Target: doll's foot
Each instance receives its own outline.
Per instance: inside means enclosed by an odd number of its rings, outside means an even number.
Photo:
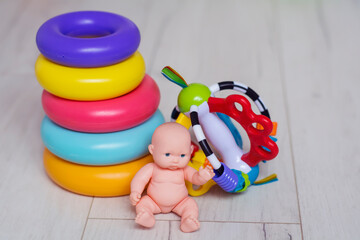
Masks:
[[[155,218],[153,214],[149,211],[145,210],[140,210],[137,215],[135,219],[135,222],[140,225],[144,227],[150,228],[154,226],[155,224]]]
[[[196,231],[197,230],[200,228],[200,223],[197,218],[190,216],[181,221],[181,225],[180,228],[183,232],[187,232],[187,233]]]

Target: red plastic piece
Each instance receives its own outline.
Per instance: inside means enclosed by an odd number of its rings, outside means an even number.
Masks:
[[[191,155],[191,159],[194,157],[195,153],[199,150],[199,146],[192,141],[191,144],[193,147],[193,151]]]
[[[156,82],[148,75],[145,76],[140,85],[132,91],[120,97],[98,101],[78,101],[61,98],[51,94],[44,90],[42,97],[42,104],[46,114],[54,122],[61,126],[75,131],[95,133],[115,132],[125,130],[136,126],[148,120],[157,110],[160,100],[160,92]]]
[[[272,121],[268,118],[262,115],[258,115],[253,112],[251,108],[250,102],[243,96],[239,95],[231,95],[226,98],[227,99],[210,97],[208,101],[210,112],[219,112],[227,115],[237,121],[244,128],[248,135],[251,144],[250,151],[242,156],[242,160],[247,163],[251,167],[256,166],[260,161],[264,160],[268,161],[276,157],[279,150],[277,144],[268,137],[272,131],[273,126]],[[259,123],[263,128],[263,130],[257,129],[254,126]],[[236,106],[236,102],[242,106],[242,110],[240,112]],[[265,147],[271,151],[267,151],[262,147]]]

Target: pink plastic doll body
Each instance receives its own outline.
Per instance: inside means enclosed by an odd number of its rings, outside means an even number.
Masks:
[[[193,148],[191,145],[191,138],[187,129],[178,123],[165,123],[158,127],[155,131],[152,138],[152,144],[149,145],[149,152],[153,155],[154,163],[149,163],[139,170],[131,182],[131,189],[130,200],[133,205],[136,205],[136,223],[149,228],[155,225],[155,221],[154,214],[173,212],[181,216],[181,230],[184,232],[192,232],[198,230],[200,226],[198,219],[198,207],[195,201],[188,196],[188,192],[185,184],[185,180],[197,185],[203,185],[215,175],[210,167],[197,171],[187,165],[190,159]],[[150,180],[147,190],[147,194],[141,198],[141,194]]]

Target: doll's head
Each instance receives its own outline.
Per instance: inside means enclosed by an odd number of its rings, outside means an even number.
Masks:
[[[159,167],[173,170],[183,168],[187,165],[190,159],[193,148],[191,144],[191,137],[188,130],[183,126],[177,123],[169,122],[161,125],[156,129],[152,137],[152,143],[148,146],[149,151],[153,156],[154,161]]]

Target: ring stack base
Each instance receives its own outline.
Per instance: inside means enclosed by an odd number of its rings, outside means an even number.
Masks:
[[[147,155],[144,157],[131,162],[117,165],[107,166],[90,166],[77,164],[66,161],[58,157],[45,148],[43,156],[45,170],[50,178],[57,184],[68,191],[82,195],[98,197],[113,197],[126,195],[130,193],[130,184],[132,179],[138,170],[148,163],[153,162],[152,155]]]

